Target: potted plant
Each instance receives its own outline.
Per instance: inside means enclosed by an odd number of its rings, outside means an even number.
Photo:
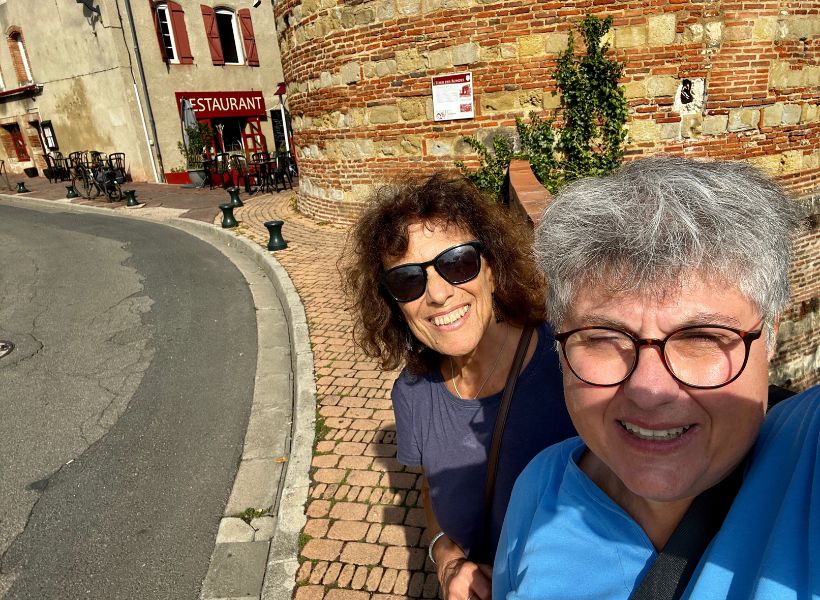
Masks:
[[[187,171],[190,182],[196,185],[202,185],[205,181],[205,171],[203,168],[203,161],[205,153],[205,149],[213,145],[214,138],[213,131],[210,124],[200,122],[195,125],[189,125],[185,127],[188,138],[188,142],[187,147],[181,140],[178,144],[179,151],[185,160],[185,168]]]
[[[191,180],[185,166],[177,166],[172,168],[170,172],[165,173],[165,179],[166,183],[178,185],[183,184],[190,184]]]

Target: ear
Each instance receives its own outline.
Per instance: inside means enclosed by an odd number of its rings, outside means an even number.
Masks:
[[[774,318],[772,329],[772,339],[770,344],[768,344],[769,348],[767,355],[768,360],[770,361],[773,359],[776,349],[776,344],[779,331],[780,317],[779,315]]]

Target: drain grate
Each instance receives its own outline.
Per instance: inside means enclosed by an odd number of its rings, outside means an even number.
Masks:
[[[13,342],[5,340],[0,340],[0,359],[6,356],[12,352],[16,348]]]

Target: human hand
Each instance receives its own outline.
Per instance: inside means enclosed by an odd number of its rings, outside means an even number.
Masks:
[[[444,600],[491,600],[492,590],[491,581],[492,569],[491,565],[477,564],[462,557],[443,562],[437,569],[437,573]]]

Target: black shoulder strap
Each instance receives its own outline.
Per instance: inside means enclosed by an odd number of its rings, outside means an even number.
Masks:
[[[639,586],[632,593],[629,600],[677,600],[681,597],[705,550],[721,526],[741,484],[745,465],[745,459],[732,473],[716,485],[697,496]]]
[[[681,597],[706,548],[721,526],[742,482],[743,474],[746,464],[745,459],[731,474],[718,484],[698,496],[693,502],[664,548],[638,587],[633,592],[629,600],[676,600]],[[793,391],[773,385],[768,388],[769,407],[794,395]]]
[[[470,549],[470,558],[475,562],[492,563],[492,558],[489,554],[488,546],[496,476],[503,434],[513,394],[534,329],[532,326],[527,326],[522,332],[506,382],[501,399],[488,455],[488,463],[485,484],[480,544],[475,548]]]

